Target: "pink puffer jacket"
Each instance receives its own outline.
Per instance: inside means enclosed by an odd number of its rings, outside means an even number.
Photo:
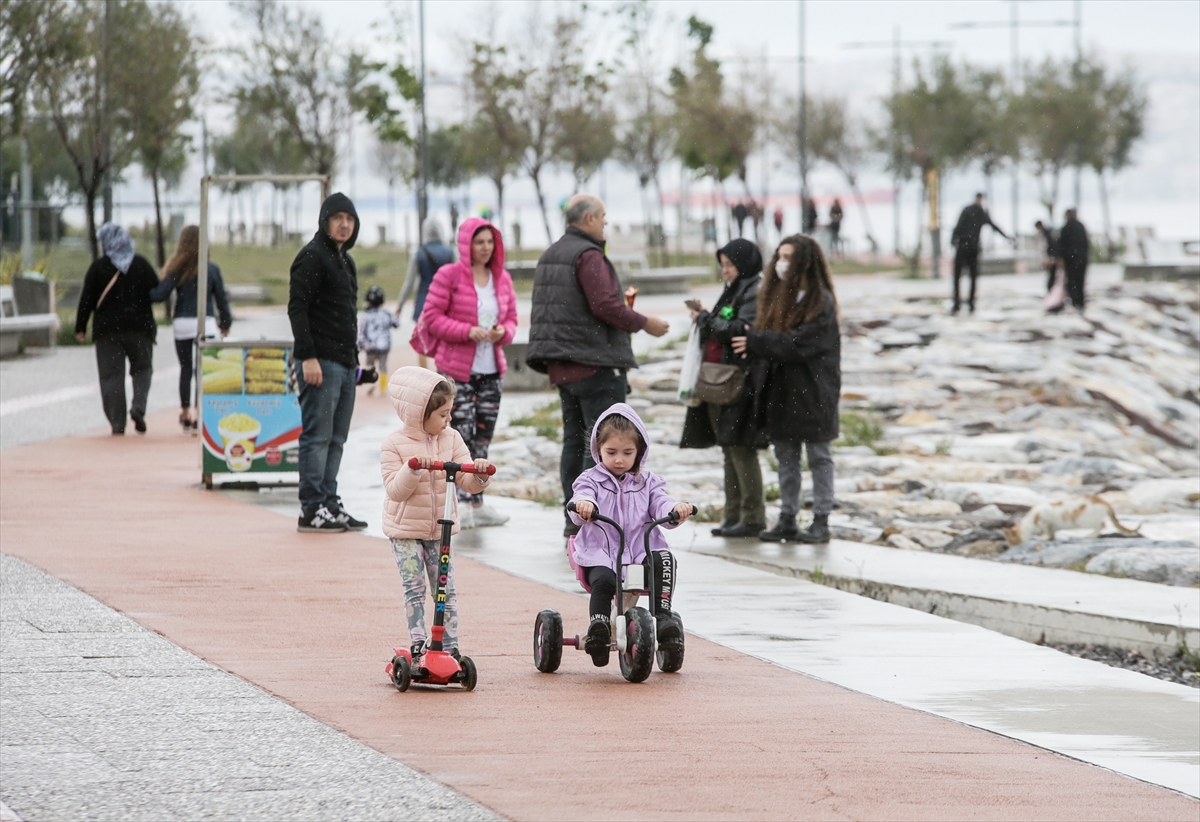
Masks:
[[[471,240],[481,227],[491,228],[495,241],[495,248],[490,267],[499,307],[499,323],[504,329],[504,334],[495,347],[498,374],[503,376],[508,367],[502,349],[513,340],[518,320],[516,298],[510,274],[504,268],[505,253],[501,232],[488,221],[478,217],[465,220],[458,230],[459,261],[440,267],[432,280],[423,309],[422,318],[431,334],[438,342],[434,357],[437,370],[464,382],[469,380],[477,344],[469,339],[470,329],[478,324],[477,294],[471,267]]]
[[[423,431],[424,411],[435,386],[445,378],[427,369],[410,366],[397,369],[389,378],[388,393],[402,423],[402,427],[387,436],[381,445],[381,469],[386,495],[384,504],[383,531],[388,538],[440,540],[440,527],[436,521],[442,515],[447,485],[445,474],[424,469],[413,470],[407,465],[410,457],[429,455],[440,461],[471,462],[470,454],[460,434],[449,426],[436,437]],[[487,484],[479,475],[462,473],[457,476],[456,483],[470,494],[481,493]],[[453,533],[459,532],[456,500]]]

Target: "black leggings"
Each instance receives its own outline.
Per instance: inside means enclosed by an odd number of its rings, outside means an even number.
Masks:
[[[651,566],[648,570],[650,578],[650,611],[656,615],[671,613],[671,600],[674,586],[676,582],[676,572],[673,554],[668,551],[652,551],[650,555],[651,559]],[[615,572],[606,566],[587,566],[586,571],[586,578],[591,588],[589,607],[590,616],[602,615],[607,617],[610,613],[615,595],[617,578]]]
[[[179,392],[181,408],[185,409],[190,407],[192,403],[192,394],[191,389],[194,367],[195,339],[176,339],[175,346],[180,365]]]

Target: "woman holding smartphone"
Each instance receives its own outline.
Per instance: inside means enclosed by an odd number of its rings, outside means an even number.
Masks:
[[[742,396],[728,405],[704,403],[688,409],[680,446],[684,448],[706,448],[720,444],[724,457],[725,510],[722,523],[711,532],[722,537],[755,537],[766,527],[762,477],[757,450],[767,444],[753,418],[754,398],[750,380],[746,378]],[[732,241],[716,253],[726,287],[710,312],[697,300],[687,301],[691,317],[699,328],[704,361],[748,368],[748,361],[733,351],[731,340],[755,324],[762,265],[761,253],[753,242],[739,238]]]
[[[487,220],[471,217],[460,226],[458,234],[459,261],[439,267],[430,286],[420,320],[437,343],[433,354],[437,371],[454,381],[456,389],[450,424],[462,435],[473,460],[486,459],[498,416],[503,376],[508,366],[502,349],[514,338],[518,318],[515,294],[510,274],[504,269],[504,244],[499,230]],[[469,494],[459,490],[461,528],[502,525],[509,518],[483,504],[483,494]]]

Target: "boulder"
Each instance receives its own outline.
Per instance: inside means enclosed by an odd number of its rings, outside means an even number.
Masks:
[[[893,547],[903,550],[908,550],[919,551],[923,550],[922,546],[913,540],[901,534],[897,533],[890,535],[887,539],[887,543]]]
[[[1095,556],[1086,564],[1085,571],[1127,577],[1146,581],[1179,586],[1191,586],[1200,585],[1200,548],[1194,545],[1180,546],[1161,544],[1111,548]]]
[[[961,505],[950,500],[938,500],[934,499],[924,500],[917,500],[907,500],[899,503],[898,510],[906,516],[923,517],[951,517],[958,516],[962,511]]]

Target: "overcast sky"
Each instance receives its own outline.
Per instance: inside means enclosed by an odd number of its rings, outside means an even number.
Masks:
[[[1128,65],[1144,80],[1151,98],[1147,137],[1136,152],[1136,165],[1111,182],[1114,224],[1155,224],[1162,236],[1200,236],[1200,2],[1177,0],[1142,0],[1136,3],[1100,0],[1017,2],[1018,20],[1024,23],[1071,22],[1080,8],[1082,48],[1115,66]],[[1012,58],[1011,16],[1014,3],[997,0],[909,0],[902,2],[807,0],[805,11],[809,93],[845,97],[865,118],[879,117],[879,97],[891,87],[892,39],[898,28],[903,41],[906,73],[915,57],[928,58],[933,40],[951,57],[1008,69]],[[685,55],[686,18],[693,13],[714,26],[713,53],[725,60],[728,74],[770,71],[773,87],[796,93],[800,47],[799,2],[792,0],[667,0],[655,4],[659,20],[653,57],[665,69]],[[462,111],[461,77],[465,42],[492,29],[509,49],[521,49],[521,24],[531,14],[553,16],[554,0],[429,0],[425,4],[431,114],[435,122],[456,119]],[[344,41],[386,59],[416,56],[416,0],[302,0]],[[362,201],[367,225],[386,223],[386,186],[371,169],[371,132],[363,125],[356,132],[355,163],[343,162],[336,185]],[[1074,55],[1074,26],[1025,25],[1018,30],[1018,50],[1023,61]],[[607,195],[615,218],[628,222],[642,219],[636,181],[612,163],[592,184]],[[228,4],[214,0],[184,0],[212,44],[229,45],[241,22]],[[796,190],[796,174],[774,158],[765,168],[754,163],[751,186],[779,194]],[[519,180],[506,193],[508,223],[519,219],[530,233],[537,222],[532,186]],[[950,178],[944,197],[947,209],[955,211],[984,181],[970,170]],[[1040,214],[1033,179],[1022,180],[1021,230]],[[597,48],[616,45],[615,20],[600,13],[590,33]],[[874,233],[891,249],[892,206],[871,206]],[[1007,177],[995,183],[994,215],[1003,226],[1012,220]],[[814,190],[827,195],[844,194],[844,184],[828,170],[816,170],[811,178]],[[1082,209],[1099,228],[1099,205],[1092,176],[1084,176]],[[470,189],[473,206],[495,205],[494,187],[477,180]],[[915,225],[915,189],[903,194],[902,225]],[[569,177],[557,174],[549,185],[553,202],[570,193]],[[143,188],[134,172],[121,194],[128,202],[143,199]],[[882,193],[891,187],[883,173],[871,173],[863,180],[866,189]],[[198,163],[176,198],[193,201],[199,170]],[[864,232],[857,211],[849,208],[845,230],[853,237]],[[225,120],[215,109],[208,128],[221,133]],[[1072,198],[1070,177],[1064,180],[1060,209]],[[966,22],[1005,24],[995,28],[953,28]],[[613,12],[616,2],[590,2],[597,12]],[[678,188],[678,172],[666,174],[665,189]],[[880,44],[879,48],[846,48],[855,41]],[[391,231],[404,237],[403,214]],[[403,21],[399,39],[394,35],[393,18]],[[214,74],[207,85],[216,92],[221,87]],[[363,239],[371,243],[378,233],[370,230]]]

